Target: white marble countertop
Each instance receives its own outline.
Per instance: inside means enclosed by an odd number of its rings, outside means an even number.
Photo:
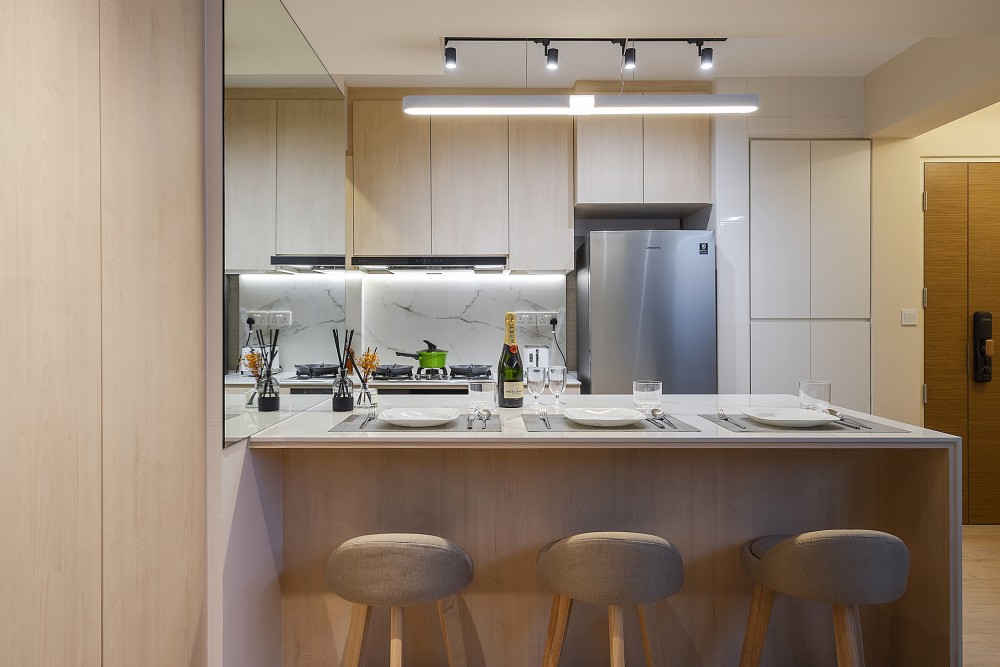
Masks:
[[[329,432],[352,413],[332,412],[329,398],[254,435],[251,440],[251,448],[373,447],[395,448],[418,447],[457,448],[469,447],[506,448],[529,447],[569,448],[618,446],[641,447],[688,447],[692,446],[747,447],[855,446],[872,447],[957,446],[961,441],[955,436],[843,409],[842,413],[905,429],[904,433],[871,433],[846,429],[842,432],[801,429],[792,431],[736,433],[696,415],[713,414],[719,406],[732,415],[751,408],[770,407],[797,407],[797,397],[789,395],[663,395],[662,410],[701,430],[695,433],[666,430],[653,432],[605,429],[565,432],[528,432],[521,418],[522,409],[499,409],[502,432],[409,430],[385,432]],[[395,407],[467,407],[467,397],[443,395],[382,395],[379,410]],[[563,395],[563,405],[585,407],[632,407],[630,395]],[[543,402],[552,413],[552,396],[544,396]],[[525,401],[525,412],[530,412],[531,400],[529,396]]]
[[[225,394],[224,441],[227,445],[239,441],[307,409],[315,406],[324,400],[329,401],[324,395],[307,394],[301,395],[281,395],[279,403],[279,410],[271,412],[260,412],[256,406],[245,406],[245,394]]]

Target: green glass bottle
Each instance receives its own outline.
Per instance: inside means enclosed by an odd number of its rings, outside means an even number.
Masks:
[[[516,341],[516,315],[512,312],[507,312],[505,318],[505,337],[498,365],[498,403],[501,408],[519,408],[523,406],[524,388],[524,367],[518,349]]]

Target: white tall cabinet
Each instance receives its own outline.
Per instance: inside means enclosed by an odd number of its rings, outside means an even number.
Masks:
[[[751,142],[750,170],[751,190],[750,219],[751,391],[765,393],[796,393],[799,379],[829,379],[833,384],[833,401],[838,405],[870,411],[870,142],[863,140],[756,140]]]

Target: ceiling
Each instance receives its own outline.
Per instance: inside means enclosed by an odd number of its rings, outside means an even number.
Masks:
[[[313,51],[329,71],[344,77],[349,86],[568,87],[578,80],[693,80],[732,76],[863,76],[925,37],[1000,36],[1000,3],[996,0],[812,0],[716,0],[708,4],[675,0],[633,0],[628,6],[596,0],[473,2],[466,0],[373,0],[342,3],[316,0],[280,0],[226,0],[226,81],[270,81],[269,85],[308,85],[309,80],[330,82]],[[609,43],[553,43],[560,51],[560,68],[555,73],[545,69],[541,45],[518,42],[457,42],[459,69],[445,72],[441,54],[444,36],[517,37],[729,37],[726,43],[714,44],[716,68],[706,73],[697,68],[697,47],[683,43],[636,43],[638,67],[622,78],[619,46]]]

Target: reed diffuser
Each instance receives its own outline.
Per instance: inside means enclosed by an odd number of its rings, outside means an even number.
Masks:
[[[348,365],[353,362],[350,353],[350,344],[353,338],[354,330],[345,331],[343,350],[337,329],[333,329],[333,336],[340,368],[338,377],[333,386],[332,411],[347,412],[353,411],[354,401],[353,382],[349,376],[349,370]]]
[[[279,411],[280,406],[280,384],[272,371],[272,367],[276,353],[279,330],[269,331],[266,345],[262,331],[258,330],[256,332],[259,345],[261,349],[261,373],[257,380],[257,397],[258,411],[263,412]]]

